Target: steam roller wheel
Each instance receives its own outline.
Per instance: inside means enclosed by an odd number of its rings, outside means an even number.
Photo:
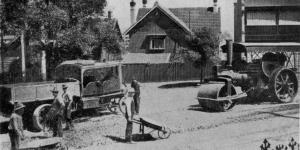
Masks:
[[[292,70],[284,68],[279,68],[275,70],[274,70],[271,76],[270,85],[271,83],[270,89],[274,99],[279,102],[283,103],[287,103],[292,102],[297,94],[298,90],[298,81],[296,75]]]

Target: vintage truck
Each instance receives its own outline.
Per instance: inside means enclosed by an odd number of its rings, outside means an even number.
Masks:
[[[103,107],[107,108],[112,112],[116,112],[119,106],[119,101],[124,95],[122,87],[122,75],[121,64],[117,62],[107,62],[103,63],[90,60],[69,60],[71,61],[66,61],[58,65],[55,70],[55,80],[51,81],[26,83],[0,85],[0,108],[2,116],[8,117],[13,109],[13,104],[16,102],[21,102],[26,105],[24,117],[24,122],[28,129],[41,130],[44,117],[50,107],[53,100],[53,94],[49,91],[55,87],[59,90],[59,95],[62,95],[62,85],[64,84],[68,86],[68,91],[73,97],[74,102],[73,107],[73,111]]]

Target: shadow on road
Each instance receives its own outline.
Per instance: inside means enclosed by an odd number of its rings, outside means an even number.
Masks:
[[[106,111],[94,109],[90,109],[92,110],[83,110],[83,111],[79,113],[75,113],[74,115],[72,114],[73,119],[74,117],[73,121],[74,123],[78,123],[85,122],[94,117],[98,117],[108,115],[112,115],[113,113]]]
[[[193,87],[194,85],[194,87],[199,85],[199,82],[182,82],[178,83],[174,83],[162,85],[157,88],[161,88],[164,89],[175,88],[180,88],[189,87]]]
[[[287,118],[296,119],[300,119],[299,117],[289,116],[276,113],[272,112],[262,112],[260,113],[270,114],[276,116]]]
[[[217,111],[206,109],[197,104],[195,105],[190,105],[188,108],[188,110],[197,111],[207,112],[210,113],[215,113],[219,111]]]
[[[119,137],[108,135],[104,136],[108,138],[109,138],[114,141],[124,143],[126,142],[125,139]]]
[[[150,135],[152,134],[133,134],[132,136],[132,140],[138,142],[149,141],[153,141],[157,140]],[[125,139],[119,137],[108,135],[106,137],[111,139],[112,140],[117,142],[126,143]]]

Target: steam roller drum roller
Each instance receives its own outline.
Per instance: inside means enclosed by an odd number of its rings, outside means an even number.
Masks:
[[[198,91],[197,98],[199,103],[202,108],[217,111],[226,111],[230,109],[235,105],[234,101],[231,101],[233,97],[237,95],[237,90],[232,84],[231,87],[231,96],[227,96],[227,85],[224,84],[226,83],[207,83],[209,84],[204,84],[200,86],[199,93]]]

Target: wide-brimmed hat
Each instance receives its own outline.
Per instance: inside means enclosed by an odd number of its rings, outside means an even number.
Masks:
[[[58,93],[58,89],[55,87],[51,90],[49,90],[53,93]]]
[[[63,89],[67,89],[69,87],[67,85],[63,84],[62,87]]]
[[[16,102],[14,106],[14,109],[15,111],[21,109],[25,107],[25,105],[20,102]]]

